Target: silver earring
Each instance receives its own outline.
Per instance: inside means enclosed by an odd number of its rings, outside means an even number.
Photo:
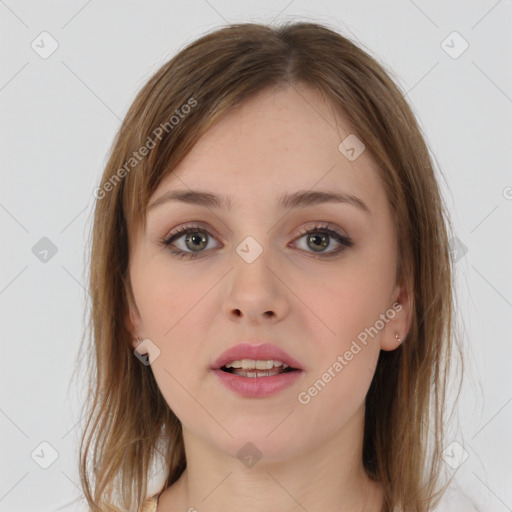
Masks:
[[[399,337],[399,333],[397,332],[395,335],[395,337],[400,345],[401,342],[402,343],[403,340]]]

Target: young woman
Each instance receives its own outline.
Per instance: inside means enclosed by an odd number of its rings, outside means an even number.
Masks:
[[[98,189],[92,240],[90,290],[92,297],[90,367],[93,378],[81,451],[81,481],[91,511],[249,511],[424,512],[434,510],[448,482],[441,482],[445,391],[452,350],[458,346],[452,323],[453,284],[448,242],[450,225],[427,147],[410,107],[380,64],[350,41],[324,25],[296,23],[277,27],[243,23],[219,29],[191,43],[157,71],[136,97],[118,134]],[[152,497],[148,485],[157,460],[163,462],[163,487]]]

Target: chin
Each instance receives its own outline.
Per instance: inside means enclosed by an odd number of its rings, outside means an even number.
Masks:
[[[280,433],[274,432],[268,435],[272,429],[264,431],[258,432],[253,429],[247,429],[246,432],[237,433],[231,432],[233,436],[228,442],[218,446],[221,450],[238,459],[247,467],[251,467],[257,464],[260,468],[263,463],[279,463],[296,457],[303,453],[304,446],[299,439],[286,433]]]

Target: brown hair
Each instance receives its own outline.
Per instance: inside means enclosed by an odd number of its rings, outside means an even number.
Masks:
[[[401,510],[425,512],[438,502],[441,491],[436,489],[441,472],[445,392],[455,331],[452,318],[454,296],[447,227],[452,228],[438,186],[429,152],[416,120],[398,87],[374,58],[334,30],[318,24],[300,22],[274,27],[248,23],[223,27],[192,42],[156,72],[138,94],[117,134],[96,196],[90,266],[90,339],[84,348],[89,355],[87,372],[92,380],[88,390],[87,419],[80,447],[80,477],[85,494],[92,511],[141,510],[148,488],[148,473],[157,451],[167,462],[166,487],[174,483],[186,467],[181,425],[160,392],[150,368],[134,358],[131,336],[125,321],[131,291],[127,273],[131,230],[137,222],[144,226],[148,202],[159,183],[183,159],[204,132],[236,106],[268,87],[302,84],[316,89],[350,123],[376,162],[396,223],[398,253],[396,281],[409,286],[413,319],[407,339],[397,350],[382,352],[366,399],[363,462],[367,474],[384,485],[384,511]]]

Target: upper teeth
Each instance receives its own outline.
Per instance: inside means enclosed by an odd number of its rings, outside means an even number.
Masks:
[[[274,360],[256,360],[244,359],[242,360],[235,360],[230,362],[226,364],[226,368],[231,368],[256,369],[267,370],[271,369],[275,367],[283,366],[283,369],[288,367],[288,365],[280,361]]]

